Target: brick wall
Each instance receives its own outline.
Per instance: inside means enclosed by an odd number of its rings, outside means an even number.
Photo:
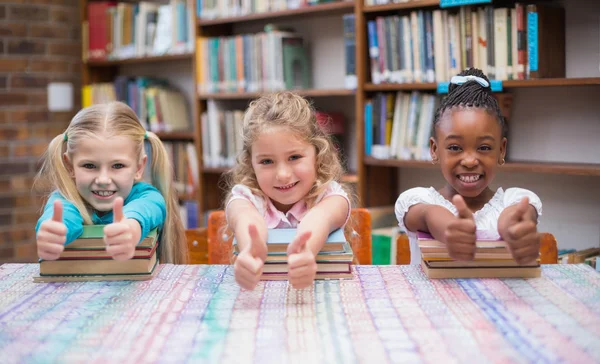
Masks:
[[[0,262],[29,262],[37,260],[34,229],[41,207],[41,198],[31,190],[40,157],[52,138],[62,132],[80,105],[79,92],[74,96],[75,111],[66,113],[48,112],[46,87],[49,82],[72,82],[75,91],[81,88],[81,41],[79,0],[3,0],[0,4]]]

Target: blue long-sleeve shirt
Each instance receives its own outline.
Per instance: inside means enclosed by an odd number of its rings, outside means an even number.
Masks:
[[[166,218],[166,203],[160,192],[153,186],[144,182],[139,182],[134,184],[130,193],[124,201],[123,211],[125,218],[129,218],[137,220],[141,227],[141,239],[145,238],[149,231],[157,227],[161,231]],[[52,218],[54,210],[53,205],[54,200],[61,199],[63,206],[63,222],[67,228],[66,245],[78,238],[83,233],[83,219],[77,208],[69,201],[64,198],[58,191],[54,191],[50,196],[44,208],[44,212],[37,222],[36,229],[36,235],[39,230],[41,223]],[[113,222],[113,212],[111,211],[99,217],[95,211],[92,216],[92,222],[95,224],[109,224]]]

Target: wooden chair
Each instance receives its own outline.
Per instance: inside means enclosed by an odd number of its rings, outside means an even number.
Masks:
[[[206,233],[207,261],[208,264],[231,264],[233,234],[229,231],[225,231],[226,220],[224,210],[218,210],[210,213],[208,220],[208,225]],[[371,218],[369,211],[363,208],[356,208],[351,210],[351,216],[349,222],[345,228],[345,234],[346,238],[350,243],[355,256],[355,263],[364,265],[371,264],[372,259]],[[190,264],[200,264],[202,252],[198,246],[204,236],[202,232],[189,231],[185,233],[188,238],[188,245],[190,248]],[[194,238],[197,244],[193,245]]]
[[[557,242],[552,233],[541,233],[540,252],[540,264],[558,264],[558,255]],[[405,234],[400,234],[397,239],[397,254],[396,258],[397,264],[410,264],[410,246],[408,236]]]

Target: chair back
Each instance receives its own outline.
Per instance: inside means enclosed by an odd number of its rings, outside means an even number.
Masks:
[[[355,258],[355,263],[364,265],[371,264],[372,258],[371,217],[369,211],[364,208],[356,208],[351,210],[351,214],[350,219],[344,230],[345,236],[352,248]],[[231,264],[232,260],[233,249],[232,245],[233,235],[231,231],[226,228],[226,220],[224,210],[219,210],[209,213],[207,235],[208,245],[208,264]]]

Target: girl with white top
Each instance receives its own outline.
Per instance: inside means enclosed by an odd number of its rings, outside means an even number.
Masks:
[[[400,195],[394,208],[399,224],[409,235],[411,252],[411,264],[420,264],[420,254],[416,237],[416,231],[429,232],[433,237],[447,245],[449,255],[455,260],[473,260],[475,253],[476,230],[496,231],[507,244],[516,262],[526,264],[538,258],[539,248],[538,220],[542,213],[542,203],[535,193],[521,188],[498,189],[494,192],[488,187],[495,177],[497,168],[505,163],[507,140],[504,136],[505,122],[496,99],[492,95],[488,78],[479,69],[467,69],[451,79],[448,95],[442,102],[435,114],[433,124],[433,136],[430,140],[431,163],[438,164],[447,183],[440,189],[418,187],[407,190]]]

